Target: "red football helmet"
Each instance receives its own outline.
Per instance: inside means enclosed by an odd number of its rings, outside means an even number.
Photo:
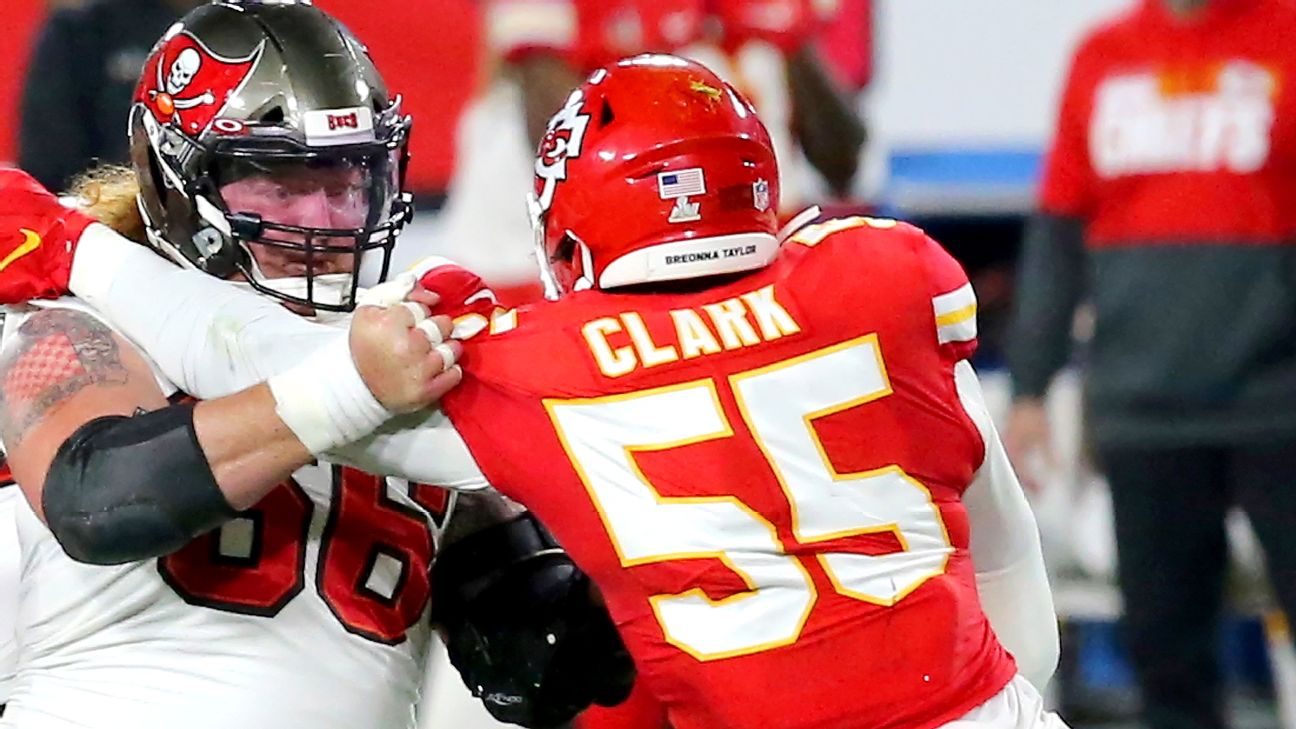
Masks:
[[[701,64],[674,56],[653,54],[628,58],[594,72],[571,96],[550,122],[535,161],[535,190],[531,200],[537,250],[548,297],[585,288],[607,288],[752,270],[770,264],[777,251],[778,168],[770,137],[751,104],[737,91]]]

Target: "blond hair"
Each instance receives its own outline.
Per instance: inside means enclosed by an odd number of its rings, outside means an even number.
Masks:
[[[135,173],[131,168],[118,165],[101,165],[83,172],[75,178],[68,194],[74,197],[82,210],[122,235],[140,243],[147,243],[145,224],[136,201],[141,188]]]

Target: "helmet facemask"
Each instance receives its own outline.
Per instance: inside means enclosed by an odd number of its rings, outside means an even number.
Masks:
[[[376,282],[386,278],[395,241],[412,214],[411,195],[403,191],[408,119],[394,137],[382,142],[311,148],[269,126],[237,137],[218,137],[203,145],[180,135],[163,135],[184,141],[187,154],[179,157],[154,148],[162,168],[186,163],[193,171],[184,191],[170,190],[192,198],[194,218],[188,251],[172,232],[153,241],[173,258],[217,276],[242,278],[252,289],[303,310],[346,311],[353,309],[362,274]],[[173,188],[180,176],[163,173],[164,186]]]
[[[299,306],[328,311],[344,311],[353,308],[362,267],[375,267],[378,281],[386,277],[397,233],[408,219],[409,201],[400,191],[401,163],[396,151],[381,148],[333,149],[326,154],[266,155],[218,148],[212,155],[213,199],[229,224],[231,241],[243,251],[234,264],[238,272],[259,292]]]
[[[305,315],[352,310],[359,286],[379,283],[388,272],[395,241],[412,214],[412,196],[404,191],[410,117],[402,113],[400,96],[392,98],[363,46],[331,17],[309,4],[211,5],[194,10],[169,30],[150,55],[136,91],[130,126],[132,164],[140,183],[139,204],[150,243],[173,260],[221,278],[239,281]]]

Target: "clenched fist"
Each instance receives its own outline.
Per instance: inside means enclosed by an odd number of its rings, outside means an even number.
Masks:
[[[395,413],[411,412],[433,404],[462,380],[462,372],[455,363],[463,351],[460,342],[447,339],[452,328],[451,319],[445,316],[430,316],[430,310],[438,301],[437,295],[417,287],[410,293],[406,302],[389,307],[363,306],[357,308],[350,327],[349,344],[356,368],[374,396],[384,407]]]

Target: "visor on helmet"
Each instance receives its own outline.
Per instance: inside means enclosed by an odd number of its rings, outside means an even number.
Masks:
[[[227,220],[233,238],[247,254],[235,267],[256,290],[293,304],[329,312],[353,308],[359,273],[367,258],[378,258],[379,278],[385,277],[397,232],[408,218],[409,200],[401,194],[401,153],[380,144],[318,150],[272,150],[218,144],[211,154],[210,177],[215,189],[209,196]],[[368,268],[376,268],[371,259]]]

